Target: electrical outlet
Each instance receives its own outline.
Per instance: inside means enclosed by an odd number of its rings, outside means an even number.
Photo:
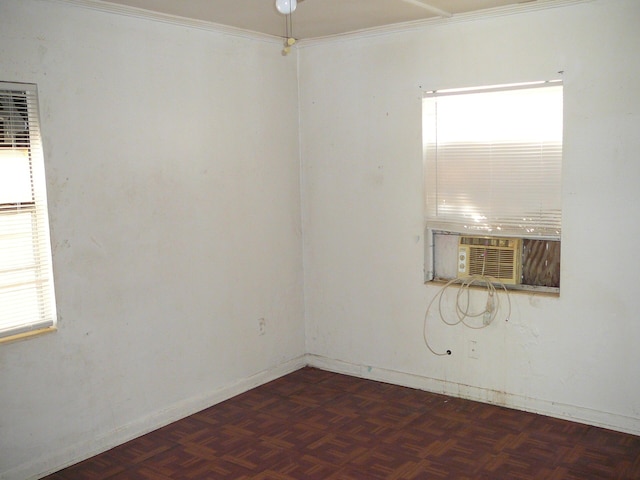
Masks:
[[[258,321],[258,334],[261,335],[265,335],[266,331],[266,322],[264,318],[259,318]]]
[[[479,358],[477,341],[473,340],[469,340],[469,348],[468,352],[469,358],[477,359]]]

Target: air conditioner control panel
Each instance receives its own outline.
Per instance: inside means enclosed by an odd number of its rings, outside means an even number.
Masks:
[[[458,272],[461,273],[466,273],[467,269],[467,249],[465,248],[459,248],[458,261]]]

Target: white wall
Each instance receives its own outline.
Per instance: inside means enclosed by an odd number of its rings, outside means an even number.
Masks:
[[[635,255],[639,236],[640,126],[640,59],[638,55],[640,3],[635,0],[598,0],[578,5],[464,22],[444,22],[412,31],[309,45],[300,51],[300,92],[306,329],[307,350],[312,365],[542,412],[640,434],[640,366],[637,266]],[[434,357],[423,344],[422,327],[425,308],[440,287],[423,284],[424,239],[421,134],[421,96],[425,90],[498,84],[558,78],[563,70],[565,101],[565,138],[563,176],[562,286],[559,298],[522,293],[512,294],[513,312],[510,322],[499,321],[480,331],[430,322],[431,342],[438,350],[452,349],[452,356]],[[479,359],[468,358],[468,341],[477,341]]]
[[[59,324],[57,333],[0,347],[0,479],[22,479],[50,471],[150,430],[304,364],[302,264],[295,57],[282,58],[279,44],[118,15],[42,0],[1,0],[0,5],[0,80],[38,83],[48,187]],[[266,318],[266,335],[258,336],[258,318]]]
[[[0,347],[0,479],[24,479],[59,468],[304,364],[304,360],[328,368],[572,418],[640,434],[639,322],[634,253],[638,234],[640,107],[638,46],[640,6],[635,0],[598,0],[577,6],[468,22],[450,22],[403,33],[300,45],[299,57],[282,57],[277,44],[105,13],[46,0],[0,0],[0,80],[35,82],[39,88],[49,194],[55,277],[60,320],[58,333]],[[423,90],[555,78],[564,70],[566,116],[562,290],[560,298],[513,294],[513,317],[479,332],[435,328],[432,343],[455,352],[451,357],[433,357],[422,344],[422,314],[438,288],[423,285],[423,231],[420,111]],[[295,68],[299,67],[302,170],[302,225],[300,201]],[[469,339],[478,341],[479,359],[469,359],[466,350]],[[267,319],[267,334],[258,336],[257,318]]]

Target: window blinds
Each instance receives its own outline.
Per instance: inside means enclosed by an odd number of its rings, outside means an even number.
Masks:
[[[562,152],[563,94],[561,82],[544,83],[473,90],[452,91],[426,94],[423,104],[423,132],[424,136],[426,221],[430,228],[465,233],[535,237],[559,239],[561,232],[561,174]]]
[[[55,325],[55,299],[54,295],[43,158],[37,104],[37,90],[35,85],[0,82],[0,337],[5,337]]]

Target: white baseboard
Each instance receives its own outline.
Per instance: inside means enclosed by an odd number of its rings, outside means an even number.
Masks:
[[[354,364],[307,353],[305,362],[310,366],[334,372],[418,389],[422,390],[506,407],[553,417],[636,435],[640,435],[640,419],[613,413],[600,411],[583,407],[495,391],[431,378],[387,369]]]
[[[251,389],[299,369],[306,365],[306,359],[303,355],[268,370],[263,371],[197,397],[188,398],[164,409],[150,414],[100,436],[82,440],[71,446],[66,446],[44,458],[39,458],[8,471],[0,472],[0,480],[19,480],[30,479],[34,480],[86,459],[183,418],[226,400]]]
[[[307,354],[288,361],[276,367],[256,374],[197,397],[186,399],[163,410],[154,412],[133,422],[95,438],[87,439],[57,451],[44,458],[40,458],[8,471],[0,472],[0,480],[34,480],[93,456],[173,422],[183,418],[299,369],[307,365],[329,371],[423,390],[550,416],[640,436],[640,419],[581,407],[489,390],[440,380],[413,374],[387,369],[354,364],[311,354]]]

